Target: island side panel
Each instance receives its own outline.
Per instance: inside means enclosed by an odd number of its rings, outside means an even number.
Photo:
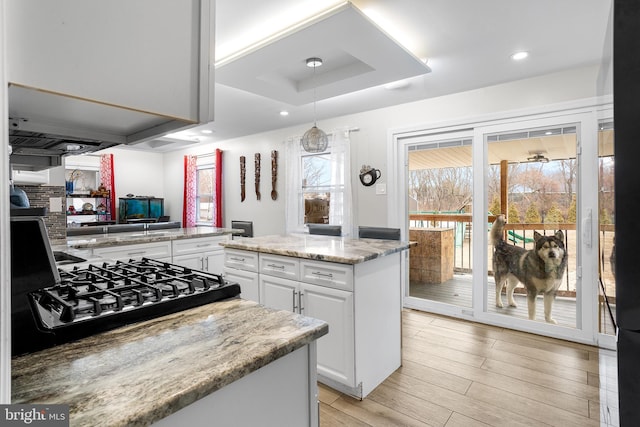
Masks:
[[[370,392],[401,366],[401,309],[402,311],[400,253],[393,254],[355,265],[355,314],[356,384],[362,383],[362,398],[366,397]]]
[[[316,377],[316,343],[312,342],[207,396],[153,424],[156,427],[188,426],[193,427],[218,425],[223,426],[304,426],[317,427],[319,422],[318,413],[318,395]]]

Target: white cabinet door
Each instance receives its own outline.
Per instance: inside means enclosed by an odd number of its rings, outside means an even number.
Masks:
[[[203,254],[204,267],[205,271],[219,275],[223,274],[224,268],[224,252],[223,249],[209,252]]]
[[[260,285],[261,303],[268,307],[296,312],[299,310],[299,303],[298,282],[286,279],[261,274],[259,277]]]
[[[224,279],[232,283],[237,283],[240,285],[241,291],[240,297],[244,299],[254,301],[260,303],[260,297],[258,273],[230,268],[224,267]]]
[[[196,270],[203,270],[203,260],[202,256],[195,254],[190,255],[182,255],[173,257],[173,263],[182,266],[190,268]]]
[[[353,316],[354,310],[353,293],[346,291],[304,283],[300,283],[301,303],[301,314],[322,320],[329,324],[329,333],[318,340],[317,353],[318,373],[328,378],[355,387],[354,350],[355,346],[354,337],[354,321]]]
[[[179,119],[184,124],[213,121],[213,111],[209,111],[213,77],[212,58],[214,34],[214,13],[209,1],[139,0],[135,1],[119,0],[106,2],[65,0],[43,3],[37,0],[12,0],[7,2],[7,48],[8,82],[65,95],[69,99],[79,101],[90,100],[93,106],[118,106],[135,113],[149,112],[155,116],[155,121],[145,124],[158,126],[165,121]],[[119,128],[141,131],[141,127],[122,118]],[[80,102],[74,111],[76,116],[83,117],[92,112],[82,111]],[[162,129],[158,134],[165,133],[167,129]],[[108,118],[112,120],[119,116],[115,115]]]

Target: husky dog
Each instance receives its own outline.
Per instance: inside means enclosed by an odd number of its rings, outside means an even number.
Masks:
[[[528,313],[529,319],[534,320],[536,312],[536,298],[541,292],[544,296],[544,313],[546,322],[557,324],[551,315],[552,305],[567,265],[567,255],[564,244],[564,235],[562,231],[558,231],[552,236],[544,236],[534,231],[535,249],[528,250],[505,242],[503,235],[506,221],[504,215],[499,215],[494,222],[491,229],[491,240],[494,247],[493,260],[493,269],[496,286],[496,306],[502,308],[501,292],[506,281],[509,306],[517,307],[513,297],[514,289],[520,281],[527,290]]]

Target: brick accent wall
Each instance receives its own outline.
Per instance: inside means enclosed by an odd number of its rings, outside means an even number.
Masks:
[[[43,217],[49,236],[50,240],[66,240],[66,214],[65,210],[66,204],[66,199],[65,188],[61,186],[33,185],[20,185],[19,188],[25,191],[28,196],[31,207],[47,207],[47,216]],[[61,203],[60,212],[51,212],[50,199],[57,197],[61,199]]]

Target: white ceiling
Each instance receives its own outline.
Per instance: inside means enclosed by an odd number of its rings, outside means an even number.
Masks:
[[[316,115],[319,126],[324,119],[450,94],[588,65],[598,64],[602,61],[606,43],[612,43],[607,34],[611,3],[605,0],[353,0],[353,4],[411,53],[414,58],[426,59],[431,72],[407,79],[408,85],[390,91],[376,81],[363,86],[376,85],[365,89],[354,78],[351,88],[341,90],[347,94],[337,95],[327,93],[317,98]],[[215,86],[215,121],[186,131],[205,143],[219,141],[256,133],[313,122],[314,112],[312,90],[302,97],[256,89],[255,75],[241,73],[231,65],[247,59],[242,57],[218,68],[221,75]],[[291,12],[317,13],[336,4],[335,0],[216,0],[216,55],[219,59],[234,51],[233,43],[253,37],[255,42],[302,21],[300,16],[292,17]],[[288,73],[305,73],[304,57],[319,56],[311,39],[299,37],[284,50],[297,57],[291,60],[299,63],[301,71],[291,70],[290,60],[286,65]],[[276,55],[273,45],[267,45],[264,51],[270,54],[262,57],[259,49],[252,50],[251,69],[264,63],[271,80],[275,79],[273,68],[269,69],[265,58]],[[192,144],[163,139],[143,144],[137,148],[155,147],[161,151],[174,150]],[[520,63],[510,59],[511,53],[526,50],[531,55]],[[339,34],[348,45],[361,32]],[[239,75],[233,79],[224,71],[226,67]],[[280,110],[288,110],[286,118],[279,115]],[[236,81],[245,77],[247,87]],[[201,130],[211,130],[211,134],[202,134]]]

